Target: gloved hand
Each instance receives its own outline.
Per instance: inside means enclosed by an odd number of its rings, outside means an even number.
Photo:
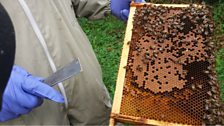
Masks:
[[[112,14],[118,18],[124,21],[127,21],[129,13],[131,0],[111,0],[111,4],[110,6]],[[145,2],[145,0],[133,0],[136,2]]]
[[[27,72],[23,69],[17,66],[14,66],[12,70],[11,75],[3,95],[2,109],[0,113],[0,121],[6,121],[10,119],[16,118],[22,114],[26,114],[28,113],[34,108],[41,105],[43,101],[43,97],[44,98],[55,101],[56,102],[63,103],[64,99],[62,95],[54,89],[51,87],[41,82],[41,79],[33,76]]]

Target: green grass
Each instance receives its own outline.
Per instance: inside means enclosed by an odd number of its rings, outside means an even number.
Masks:
[[[125,28],[126,27],[125,23],[119,21],[115,18],[112,16],[110,16],[102,20],[94,21],[90,21],[84,18],[80,18],[79,20],[80,24],[84,30],[88,37],[93,47],[99,61],[101,65],[103,74],[103,79],[105,84],[109,91],[112,98],[113,98],[115,89],[117,74],[120,59],[121,49],[123,44],[123,40]],[[216,24],[217,28],[215,33],[218,34],[224,34],[224,1],[221,5],[221,2],[212,6],[214,7],[213,12],[214,20]],[[216,70],[218,74],[218,78],[221,84],[222,98],[224,101],[224,49],[222,49],[217,53],[216,58],[217,56],[216,61],[217,62],[216,66]],[[221,1],[223,0],[218,0]]]
[[[220,85],[222,94],[222,99],[224,102],[224,49],[222,49],[217,53],[216,60],[216,69],[218,76],[218,80],[220,81]]]
[[[112,16],[108,16],[108,17],[102,20],[92,21],[90,21],[84,18],[79,19],[81,25],[88,37],[92,45],[98,59],[101,65],[103,74],[103,79],[106,86],[112,98],[113,98],[114,94],[117,75],[118,68],[120,59],[121,50],[123,43],[124,34],[125,28],[125,23],[121,21],[119,21],[115,18]]]
[[[224,35],[224,13],[223,15],[224,9],[224,1],[219,0],[221,1],[215,5],[214,4],[213,15],[214,21],[216,25],[216,29],[215,34],[218,35]],[[224,49],[222,49],[218,51],[216,55],[216,69],[218,76],[218,80],[220,81],[220,85],[222,94],[222,99],[224,102]]]

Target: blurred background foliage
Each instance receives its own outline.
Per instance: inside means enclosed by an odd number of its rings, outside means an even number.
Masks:
[[[118,20],[114,17],[110,15],[104,19],[95,21],[91,21],[85,18],[79,18],[79,22],[82,27],[84,31],[87,35],[92,45],[100,64],[101,64],[103,75],[103,79],[105,84],[109,91],[112,98],[113,98],[115,89],[117,75],[119,64],[123,42],[124,35],[125,31],[126,23]],[[216,28],[215,33],[217,44],[218,50],[216,54],[216,69],[222,93],[222,98],[224,101],[224,47],[222,43],[224,43],[224,0],[205,0],[205,2],[211,9],[212,14],[213,12],[213,17]],[[201,3],[203,0],[146,0],[146,1],[154,3],[178,4]]]

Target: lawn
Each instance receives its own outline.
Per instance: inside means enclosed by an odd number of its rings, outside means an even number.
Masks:
[[[115,87],[118,69],[123,42],[125,27],[125,23],[116,19],[116,18],[112,16],[109,16],[102,20],[92,21],[87,20],[89,19],[83,18],[79,19],[81,25],[83,29],[87,35],[92,45],[98,59],[101,65],[103,74],[103,79],[106,86],[112,98],[114,95]]]
[[[113,98],[115,89],[117,74],[120,58],[124,35],[126,24],[123,22],[118,20],[112,16],[108,16],[107,18],[100,20],[94,21],[90,21],[85,18],[80,18],[79,21],[84,31],[87,35],[92,45],[98,59],[101,65],[103,74],[103,79],[105,84],[109,91],[112,98]],[[224,8],[224,1],[220,1],[215,4],[211,5],[213,6],[213,14],[214,20],[216,24],[217,29],[215,33],[215,34],[219,35],[223,35],[224,33],[224,14],[223,16]],[[220,82],[222,94],[222,98],[224,101],[224,49],[220,49],[216,54],[216,69],[218,76],[218,78]]]

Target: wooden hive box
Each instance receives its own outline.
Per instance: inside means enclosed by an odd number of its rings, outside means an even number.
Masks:
[[[215,70],[215,63],[212,38],[214,28],[209,11],[204,5],[173,5],[166,4],[161,5],[148,3],[131,3],[130,13],[127,25],[122,53],[118,75],[113,106],[111,114],[110,125],[115,125],[116,122],[121,122],[135,124],[168,125],[191,125],[214,124],[224,124],[224,114],[221,110],[220,90],[217,82]]]

